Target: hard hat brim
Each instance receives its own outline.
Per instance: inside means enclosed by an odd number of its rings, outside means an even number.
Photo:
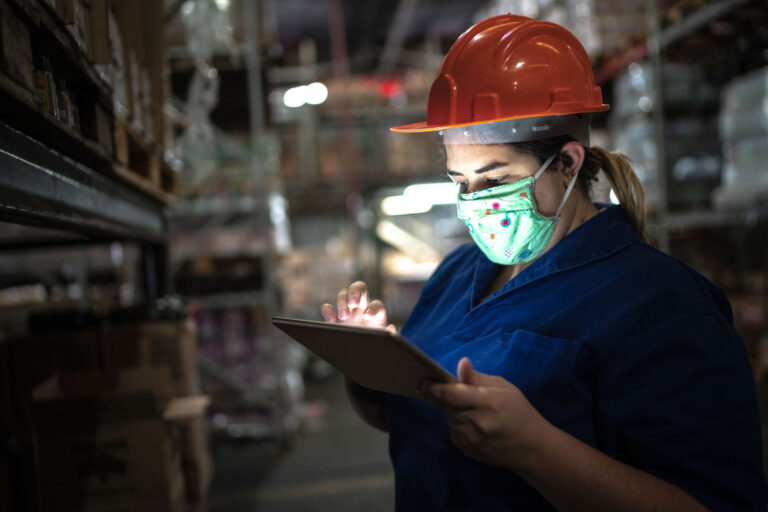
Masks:
[[[462,123],[442,125],[428,125],[426,121],[401,125],[389,128],[391,132],[400,133],[421,133],[434,132],[456,128],[479,125],[517,119],[534,118],[581,113],[589,113],[606,111],[610,109],[610,105],[606,104],[593,107],[584,107],[572,112],[555,112],[548,114],[538,114],[527,116],[515,116],[489,120],[467,123]]]

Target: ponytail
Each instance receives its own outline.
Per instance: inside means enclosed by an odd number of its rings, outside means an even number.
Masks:
[[[634,172],[630,159],[624,155],[616,152],[611,152],[599,147],[586,147],[585,163],[591,160],[597,164],[604,172],[623,209],[642,240],[650,243],[650,239],[646,231],[645,210],[645,194],[641,183]]]

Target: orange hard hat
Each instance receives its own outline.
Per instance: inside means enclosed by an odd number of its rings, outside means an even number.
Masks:
[[[522,16],[508,14],[489,18],[474,25],[461,35],[448,52],[430,89],[426,121],[390,128],[395,132],[428,132],[507,120],[588,113],[609,110],[609,105],[603,104],[600,87],[596,86],[588,55],[576,37],[566,29],[559,25]]]

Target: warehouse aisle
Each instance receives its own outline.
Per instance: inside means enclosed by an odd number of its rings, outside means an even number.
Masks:
[[[368,512],[389,511],[394,510],[394,490],[393,475],[388,456],[386,435],[366,426],[347,404],[340,374],[327,379],[307,383],[307,401],[323,401],[327,406],[326,418],[314,432],[301,436],[291,450],[280,452],[274,445],[254,444],[238,444],[218,445],[214,447],[214,479],[212,483],[209,510],[213,512],[279,512],[364,511]]]

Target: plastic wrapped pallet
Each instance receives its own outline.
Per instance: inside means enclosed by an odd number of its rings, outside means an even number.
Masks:
[[[733,80],[723,88],[721,99],[721,108],[719,122],[720,135],[723,142],[724,166],[722,185],[715,192],[713,198],[716,205],[722,208],[740,207],[763,200],[768,199],[768,175],[765,171],[765,163],[768,158],[768,67],[763,67]]]

